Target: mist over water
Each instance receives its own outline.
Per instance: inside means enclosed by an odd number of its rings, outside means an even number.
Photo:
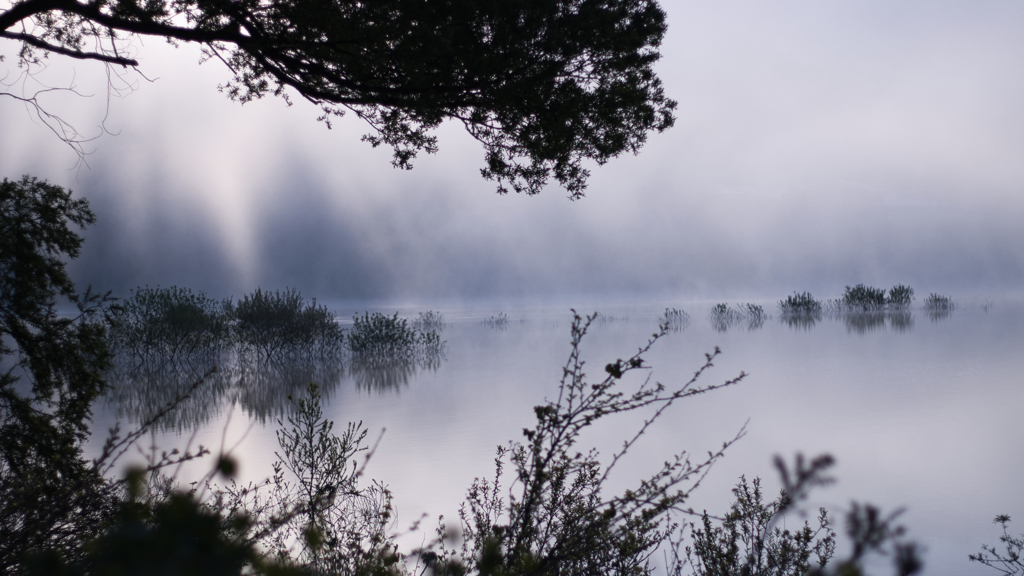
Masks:
[[[766,306],[763,321],[716,322],[707,303],[677,303],[688,315],[645,356],[653,380],[672,386],[686,380],[716,346],[724,351],[700,383],[714,384],[748,372],[741,384],[684,401],[648,432],[612,480],[612,491],[628,487],[673,452],[685,449],[696,455],[715,449],[745,426],[747,435],[730,449],[689,503],[696,509],[721,514],[732,500],[729,490],[741,475],[763,477],[768,495],[779,488],[771,457],[831,453],[837,458],[836,484],[816,491],[806,507],[825,506],[838,515],[853,500],[874,503],[889,511],[905,506],[903,520],[911,537],[926,546],[926,574],[951,575],[981,572],[966,560],[983,543],[997,541],[991,517],[1024,507],[1019,485],[1024,433],[1016,413],[1023,400],[1018,374],[1024,348],[1024,307],[1002,300],[987,307],[964,303],[948,314],[930,314],[916,305],[901,312],[826,314],[814,322],[791,323]],[[532,420],[533,407],[554,394],[569,350],[569,311],[549,307],[444,309],[446,353],[438,362],[400,370],[368,387],[365,372],[348,361],[321,380],[326,416],[340,423],[362,420],[374,436],[384,433],[366,474],[387,483],[395,494],[401,529],[426,513],[428,524],[440,513],[452,519],[473,478],[491,475],[495,446],[517,439]],[[276,449],[276,420],[288,414],[288,394],[302,393],[301,369],[261,370],[255,366],[243,371],[225,370],[153,438],[164,449],[186,443],[232,447],[242,465],[242,480],[257,480],[268,474]],[[664,308],[633,306],[604,307],[582,343],[590,377],[599,379],[604,364],[634,352],[651,334]],[[165,377],[155,389],[152,380],[114,380],[115,392],[97,413],[95,428],[104,431],[117,418],[130,420],[163,403],[186,379],[172,385]],[[607,421],[585,435],[584,442],[608,455],[640,421],[629,417]],[[189,474],[206,472],[201,463]],[[408,545],[420,544],[417,531]],[[343,321],[350,311],[336,309]]]

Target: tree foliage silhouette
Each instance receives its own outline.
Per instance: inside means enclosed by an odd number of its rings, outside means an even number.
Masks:
[[[21,43],[18,65],[30,66],[51,55],[104,62],[109,66],[138,67],[133,38],[152,36],[201,45],[205,57],[223,61],[233,76],[222,88],[231,99],[244,103],[270,94],[287,98],[292,92],[320,107],[324,123],[350,111],[372,127],[363,139],[374,146],[391,146],[394,166],[408,169],[417,153],[437,151],[437,139],[431,132],[447,119],[459,122],[486,149],[482,176],[498,182],[498,192],[538,193],[552,176],[574,198],[582,197],[588,175],[586,160],[600,164],[624,152],[637,152],[650,132],[671,127],[676,103],[667,97],[653,69],[666,28],[665,14],[655,0],[441,0],[379,0],[372,2],[332,0],[15,0],[0,15],[0,37]]]

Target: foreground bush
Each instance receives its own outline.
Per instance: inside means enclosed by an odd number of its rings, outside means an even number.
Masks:
[[[253,353],[259,357],[278,359],[284,357],[333,357],[342,353],[343,333],[334,316],[325,306],[317,306],[315,299],[308,304],[296,289],[269,292],[258,288],[252,293],[244,296],[232,309],[234,339],[240,350],[246,353]]]

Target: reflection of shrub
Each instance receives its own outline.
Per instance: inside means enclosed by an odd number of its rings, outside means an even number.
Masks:
[[[157,414],[163,414],[153,425],[157,430],[181,433],[206,423],[223,409],[224,398],[233,385],[235,378],[232,370],[215,369],[219,357],[192,359],[186,362],[169,360],[156,363],[146,363],[136,366],[118,362],[114,368],[104,374],[109,387],[105,399],[120,420],[140,423],[154,420]],[[176,408],[168,411],[167,407],[173,404]]]
[[[391,317],[376,312],[372,314],[366,312],[362,318],[356,316],[348,340],[348,348],[355,358],[366,359],[406,359],[441,354],[446,344],[435,330],[421,331],[409,325],[406,319],[398,317],[397,313]]]
[[[168,288],[140,288],[134,291],[131,297],[124,299],[112,318],[110,335],[114,350],[138,359],[180,359],[219,351],[228,335],[227,312],[231,306],[229,301],[218,302],[208,297],[203,292],[193,293],[189,288],[172,287]]]
[[[779,301],[778,307],[781,313],[785,316],[811,316],[820,315],[822,309],[822,305],[820,301],[814,299],[812,295],[807,291],[802,293],[795,293],[784,300]]]
[[[267,357],[294,356],[336,356],[342,352],[343,332],[336,322],[334,315],[324,306],[317,306],[315,299],[308,305],[298,291],[292,288],[284,291],[265,292],[258,288],[255,292],[240,299],[232,311],[235,341],[243,351]]]

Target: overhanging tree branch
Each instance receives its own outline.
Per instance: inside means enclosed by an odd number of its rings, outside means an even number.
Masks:
[[[22,41],[37,48],[45,50],[61,55],[77,59],[88,60],[95,60],[112,64],[116,64],[124,66],[138,66],[138,60],[117,56],[110,56],[102,53],[94,52],[86,52],[75,50],[70,50],[63,47],[48,43],[36,37],[29,34],[6,32],[0,32],[0,37]]]
[[[428,2],[420,0],[381,0],[360,3],[329,0],[108,0],[84,3],[73,0],[26,0],[0,12],[0,38],[23,42],[21,62],[34,63],[32,49],[74,58],[134,67],[139,63],[119,49],[135,35],[198,43],[225,63],[233,76],[222,88],[233,99],[244,102],[270,95],[288,98],[288,88],[322,108],[324,122],[351,111],[370,125],[372,131],[364,140],[393,147],[395,166],[409,167],[418,152],[435,152],[437,140],[429,133],[447,119],[458,119],[485,148],[484,177],[498,181],[498,189],[537,194],[553,177],[575,198],[582,196],[589,174],[584,162],[601,164],[625,152],[637,152],[649,134],[671,128],[676,103],[667,97],[653,69],[666,28],[665,15],[655,0],[553,0],[541,3],[529,0]],[[99,41],[95,50],[82,49],[87,39]]]

